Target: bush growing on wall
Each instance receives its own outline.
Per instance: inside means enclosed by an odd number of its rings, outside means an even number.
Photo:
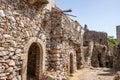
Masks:
[[[109,45],[113,46],[117,44],[117,40],[113,37],[115,36],[108,36],[108,41]]]

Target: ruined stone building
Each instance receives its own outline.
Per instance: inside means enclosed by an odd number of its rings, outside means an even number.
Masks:
[[[34,78],[34,80],[47,80],[49,76],[50,77],[54,79],[65,80],[67,76],[71,75],[72,74],[77,70],[81,68],[81,66],[105,67],[108,65],[110,59],[106,60],[104,59],[106,58],[108,53],[108,49],[107,34],[102,32],[89,31],[88,29],[82,27],[78,22],[71,19],[61,10],[55,6],[55,0],[0,0],[0,80],[29,80],[30,78]]]
[[[107,66],[109,62],[108,63],[109,59],[107,62],[107,59],[106,59],[109,54],[108,53],[108,46],[107,33],[102,32],[90,31],[86,31],[84,35],[84,42],[83,46],[86,46],[84,48],[85,50],[84,55],[87,55],[89,59],[92,59],[87,61],[91,62],[91,66],[96,67],[107,67]],[[89,56],[88,54],[89,52]]]
[[[116,26],[116,30],[117,38],[117,44],[118,45],[114,46],[113,51],[114,49],[113,54],[113,58],[114,56],[113,61],[113,66],[116,71],[120,71],[120,26]]]

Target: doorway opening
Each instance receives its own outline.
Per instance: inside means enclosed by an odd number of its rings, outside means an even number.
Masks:
[[[24,53],[21,57],[21,58],[23,61],[21,73],[22,77],[22,80],[41,80],[44,72],[45,70],[45,59],[46,55],[45,51],[46,53],[46,48],[44,43],[40,39],[36,37],[32,37],[32,39],[31,37],[25,45],[24,48]]]
[[[33,42],[29,48],[28,52],[28,56],[27,69],[27,80],[32,80],[30,79],[35,80],[39,80],[39,69],[41,65],[39,64],[41,59],[40,58],[40,48],[37,43],[34,42],[34,44]]]
[[[70,74],[74,73],[74,69],[73,62],[73,56],[74,55],[70,54]]]
[[[102,61],[101,58],[101,53],[98,53],[98,59],[99,67],[103,67]]]

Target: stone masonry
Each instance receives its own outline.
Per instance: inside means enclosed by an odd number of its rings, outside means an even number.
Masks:
[[[120,32],[120,26],[116,26],[116,30],[117,38],[118,45],[120,42],[120,34],[119,36]]]
[[[85,29],[86,28],[84,35],[84,40],[82,41],[84,41],[83,45],[84,53],[84,57],[85,63],[84,64],[88,65],[86,66],[101,67],[108,67],[110,59],[109,61],[110,54],[109,56],[108,51],[109,51],[108,46],[107,33],[103,32],[89,31],[86,27],[85,25]]]
[[[117,44],[118,45],[114,46],[113,51],[113,58],[114,56],[113,61],[113,66],[116,71],[120,71],[120,64],[119,66],[120,60],[120,26],[116,26],[116,30],[117,38]]]
[[[50,14],[47,14],[51,11],[45,7],[43,7],[47,5],[48,4],[39,2],[40,7],[36,4],[29,4],[29,1],[25,0],[0,0],[0,80],[26,80],[27,79],[27,75],[29,75],[29,73],[27,73],[27,67],[27,62],[31,62],[30,61],[26,59],[30,59],[32,61],[37,61],[35,65],[36,69],[29,67],[28,68],[33,69],[34,69],[35,73],[32,75],[36,75],[37,77],[37,79],[41,79],[41,75],[42,77],[44,70],[45,72],[45,65],[46,65],[47,65],[46,56],[47,52],[46,49],[49,49],[49,45],[47,45],[49,42],[50,37],[49,34],[51,30],[50,29],[50,23],[49,18],[50,20]],[[39,53],[41,57],[35,58],[39,60],[36,60],[28,58],[28,54]],[[38,48],[41,50],[38,52],[34,52],[39,49],[36,49]],[[28,66],[33,65],[35,64],[29,63],[28,63],[29,65]],[[30,48],[31,45],[36,48]],[[33,51],[28,50],[30,49],[33,49]],[[35,54],[34,54],[35,56],[37,55]],[[45,60],[46,62],[46,64],[45,64]],[[36,71],[38,70],[39,72]],[[52,5],[51,7],[53,7]]]
[[[0,0],[0,80],[52,80],[56,79],[57,80],[67,80],[67,77],[72,74],[83,66],[86,67],[86,66],[101,67],[108,67],[106,66],[109,62],[109,59],[105,59],[108,54],[108,49],[107,34],[103,32],[100,32],[90,31],[87,29],[82,27],[78,22],[71,19],[61,10],[55,6],[55,0]]]

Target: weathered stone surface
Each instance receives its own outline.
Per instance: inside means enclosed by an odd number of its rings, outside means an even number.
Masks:
[[[6,50],[4,48],[4,47],[0,47],[0,51]]]
[[[0,73],[0,77],[2,77],[6,76],[6,73],[2,73],[1,75]]]
[[[120,53],[119,55],[120,51],[120,48],[119,43],[117,46],[114,46],[113,50],[114,48],[113,53],[113,59],[114,57],[113,62],[113,67],[114,67],[116,71],[120,71],[120,65],[118,65],[120,62]]]
[[[7,34],[2,35],[6,38],[10,38],[13,37]]]
[[[85,59],[87,59],[87,62],[85,65],[87,64],[87,65],[95,67],[107,67],[108,65],[106,64],[110,62],[110,60],[106,58],[111,56],[108,54],[108,46],[107,33],[102,32],[90,31],[87,29],[84,35],[84,41],[83,46],[88,48],[84,50],[86,53],[86,55],[84,55]],[[85,61],[86,63],[86,60],[84,60]]]
[[[14,60],[10,60],[9,62],[9,66],[15,66],[15,64]]]
[[[8,50],[12,52],[14,52],[15,51],[13,47],[9,47],[9,49]]]
[[[115,75],[115,76],[114,80],[120,80],[120,71],[118,71]]]
[[[10,68],[6,69],[5,73],[6,71],[6,73],[10,73],[14,70],[13,67],[8,67]]]
[[[4,72],[6,68],[4,66],[0,65],[0,73],[3,73]]]
[[[39,0],[2,0],[0,3],[2,5],[0,8],[0,61],[0,79],[7,80],[26,80],[28,75],[26,75],[27,72],[32,71],[32,77],[30,73],[30,77],[34,78],[33,75],[36,75],[39,80],[42,78],[42,74],[46,76],[41,80],[57,80],[57,79],[61,80],[65,80],[65,75],[69,75],[72,74],[78,69],[85,64],[91,65],[95,62],[97,62],[97,63],[93,64],[98,66],[98,52],[99,52],[103,55],[102,62],[105,61],[105,53],[107,45],[106,37],[107,37],[105,33],[101,33],[92,31],[88,32],[76,21],[74,21],[67,16],[61,12],[61,10],[55,7],[54,4],[54,0],[43,0],[45,1],[49,1],[48,5],[44,5],[40,7],[43,3],[39,5]],[[57,75],[52,75],[53,71]],[[92,58],[96,58],[94,62]],[[89,40],[89,43],[84,41]],[[96,44],[100,45],[96,47]],[[45,72],[49,72],[48,74]]]
[[[18,75],[17,78],[17,80],[22,80],[20,75]]]
[[[20,49],[18,49],[14,52],[17,53],[21,53],[23,51]]]
[[[0,53],[0,57],[1,55],[2,57],[8,54],[4,51],[1,51]]]
[[[54,80],[56,78],[54,76],[50,75],[44,75],[43,78],[43,80]]]
[[[120,25],[118,25],[117,27],[116,25],[116,30],[117,32],[116,33],[118,34],[116,35],[118,44],[120,44]]]
[[[13,80],[19,80],[15,77],[13,78],[11,79]]]
[[[18,66],[22,65],[22,61],[17,61],[15,62],[16,66]]]
[[[0,15],[1,17],[5,17],[5,14],[3,10],[0,10]]]

